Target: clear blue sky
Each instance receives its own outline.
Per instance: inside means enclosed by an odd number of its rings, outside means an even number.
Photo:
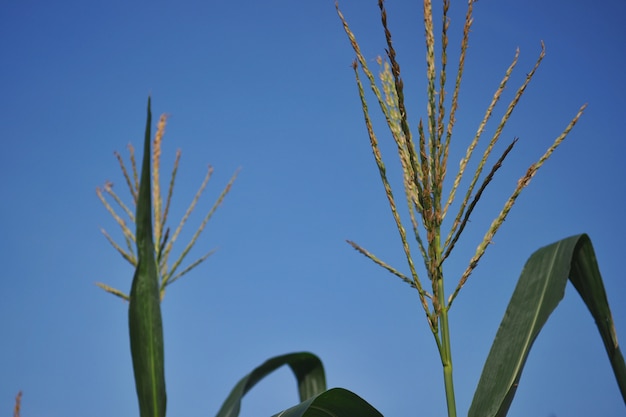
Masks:
[[[352,250],[344,241],[351,238],[404,271],[399,242],[371,154],[350,64],[354,57],[331,1],[137,2],[132,1],[5,2],[0,18],[0,116],[4,146],[0,158],[0,216],[2,271],[0,282],[0,410],[10,415],[15,394],[23,389],[23,417],[137,415],[127,328],[127,304],[93,286],[98,280],[128,291],[133,271],[98,232],[101,226],[120,237],[115,224],[96,197],[95,188],[110,179],[123,196],[124,184],[112,152],[132,143],[139,148],[144,130],[146,96],[152,94],[154,114],[170,113],[162,159],[169,168],[178,147],[183,153],[171,221],[178,220],[200,183],[208,163],[215,167],[214,178],[187,230],[192,231],[234,171],[242,166],[241,175],[192,255],[219,247],[218,253],[189,276],[170,287],[163,304],[169,416],[212,416],[237,380],[270,356],[301,350],[316,352],[327,366],[328,385],[352,389],[388,416],[444,416],[444,388],[435,346],[414,291]],[[446,271],[450,290],[490,222],[528,166],[542,154],[584,102],[590,104],[582,120],[526,190],[453,307],[451,327],[459,415],[465,415],[492,340],[524,262],[535,249],[570,235],[587,232],[594,244],[621,342],[626,341],[626,283],[621,265],[626,249],[624,136],[626,31],[624,1],[481,1],[477,3],[454,145],[459,153],[474,132],[496,86],[519,45],[522,54],[513,82],[518,86],[533,65],[544,39],[548,55],[503,135],[503,144],[519,136],[520,142],[483,199]],[[626,411],[592,318],[572,287],[534,345],[509,416],[621,416]],[[387,8],[406,82],[412,126],[425,114],[423,71],[424,44],[420,1],[389,1]],[[242,416],[268,416],[297,402],[295,384],[286,369],[255,389],[244,403]],[[371,63],[385,48],[375,1],[342,0],[341,6]],[[451,53],[457,51],[465,6],[453,1]],[[449,168],[457,169],[458,153]]]

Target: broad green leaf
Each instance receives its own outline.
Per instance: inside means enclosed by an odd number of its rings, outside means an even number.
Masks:
[[[340,388],[333,388],[296,406],[277,414],[272,417],[382,417],[382,414],[360,397],[350,391]]]
[[[595,320],[607,352],[623,398],[626,402],[626,366],[619,347],[610,310],[593,248],[589,237],[585,234],[570,237],[540,249],[533,254],[526,263],[499,328],[484,367],[469,412],[469,417],[505,416],[513,399],[526,359],[534,341],[550,315],[563,297],[568,277],[582,298]]]
[[[321,361],[316,355],[306,352],[298,352],[274,357],[268,360],[241,379],[233,389],[219,411],[216,417],[238,417],[242,398],[250,389],[266,376],[283,365],[288,365],[292,370],[296,378],[298,385],[300,401],[304,401],[321,393],[326,390],[326,383],[324,369]]]
[[[164,355],[162,321],[160,308],[159,283],[154,252],[152,225],[151,182],[150,168],[151,154],[150,150],[151,104],[149,97],[148,101],[147,120],[145,134],[143,162],[140,183],[136,217],[136,234],[138,262],[131,288],[129,308],[129,323],[131,352],[140,412],[140,417],[164,417],[166,413],[166,396],[164,372]]]

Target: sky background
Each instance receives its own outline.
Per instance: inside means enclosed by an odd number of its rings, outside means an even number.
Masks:
[[[214,416],[235,382],[270,356],[304,350],[316,353],[325,363],[329,387],[342,386],[365,398],[386,416],[443,416],[446,412],[440,361],[415,291],[350,248],[344,241],[350,238],[405,272],[401,247],[370,150],[352,70],[353,54],[331,1],[244,0],[227,2],[4,1],[0,21],[0,121],[4,146],[0,158],[0,250],[3,268],[0,283],[0,410],[10,415],[18,390],[24,390],[22,417],[90,416],[101,417],[138,415],[127,331],[127,304],[94,286],[97,280],[129,292],[133,271],[99,233],[102,226],[121,241],[119,229],[96,197],[95,189],[108,180],[129,201],[113,151],[126,152],[127,143],[141,149],[147,96],[152,95],[154,116],[170,114],[163,149],[164,178],[169,171],[177,148],[183,152],[169,225],[176,225],[202,180],[209,162],[216,171],[178,246],[184,244],[236,169],[242,169],[233,189],[208,226],[191,255],[192,259],[215,247],[217,254],[169,289],[163,303],[168,409],[170,416]],[[574,234],[588,232],[595,248],[620,339],[626,340],[626,283],[620,261],[624,259],[626,165],[624,161],[626,32],[624,1],[482,1],[477,2],[450,163],[451,177],[517,47],[522,51],[518,67],[487,132],[492,133],[514,91],[535,63],[543,39],[548,54],[503,134],[497,154],[515,137],[521,138],[481,201],[445,270],[449,294],[491,221],[530,164],[538,159],[584,103],[590,103],[581,121],[524,192],[450,311],[458,415],[466,414],[489,348],[525,260],[538,248]],[[509,416],[620,416],[626,411],[592,317],[570,285],[564,299],[533,346]],[[424,49],[421,1],[389,1],[386,7],[406,85],[411,126],[425,115]],[[258,385],[244,400],[241,416],[269,416],[298,402],[295,383],[287,368]],[[386,48],[375,1],[342,0],[341,7],[372,66]],[[450,66],[455,69],[465,5],[454,1],[451,10]],[[386,127],[376,124],[393,175],[398,172]]]

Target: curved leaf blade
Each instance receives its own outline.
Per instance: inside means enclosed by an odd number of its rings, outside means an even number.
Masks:
[[[623,398],[626,404],[626,365],[619,346],[613,320],[597,263],[595,253],[588,236],[584,234],[584,241],[577,246],[578,254],[572,261],[572,269],[570,273],[570,281],[581,296],[594,318],[600,333]],[[593,281],[584,277],[594,277]]]
[[[585,233],[564,239],[536,251],[526,263],[499,328],[482,372],[468,415],[474,417],[505,416],[513,399],[526,360],[533,343],[550,315],[563,297],[568,277],[581,296],[594,318],[600,332],[623,397],[626,402],[626,366],[617,341],[612,318],[603,284],[590,239]]]
[[[324,369],[321,360],[314,354],[307,352],[298,352],[271,358],[256,368],[238,382],[224,402],[216,417],[237,417],[239,414],[242,400],[246,393],[266,376],[284,365],[288,365],[291,369],[296,377],[299,391],[300,401],[304,401],[321,393],[326,390],[326,382]]]
[[[149,97],[148,104],[143,160],[136,216],[136,234],[138,261],[131,288],[129,307],[129,326],[131,350],[136,387],[141,417],[166,417],[166,396],[164,370],[164,354],[162,322],[159,293],[159,283],[156,265],[152,232],[152,212],[150,162],[151,156],[150,147],[151,103]]]
[[[335,388],[324,392],[296,406],[281,412],[272,417],[377,417],[383,417],[381,413],[363,399],[350,391],[340,388]]]

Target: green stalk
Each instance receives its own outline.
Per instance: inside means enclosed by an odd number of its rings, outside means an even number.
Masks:
[[[449,331],[448,312],[448,308],[444,307],[441,312],[440,318],[441,328],[441,344],[442,348],[440,352],[443,368],[447,408],[449,417],[456,417],[456,409],[453,379],[453,371],[451,349]],[[439,280],[439,288],[443,294],[443,280]]]
[[[439,260],[442,255],[442,250],[440,244],[440,223],[437,222],[435,236],[432,248],[435,256],[431,260],[432,279],[436,282],[436,296],[438,303],[439,309],[436,313],[439,318],[439,335],[440,343],[438,343],[440,356],[442,362],[448,417],[456,417],[456,405],[454,392],[452,359],[448,315],[449,307],[446,303],[443,273]],[[439,209],[440,199],[437,203]]]

